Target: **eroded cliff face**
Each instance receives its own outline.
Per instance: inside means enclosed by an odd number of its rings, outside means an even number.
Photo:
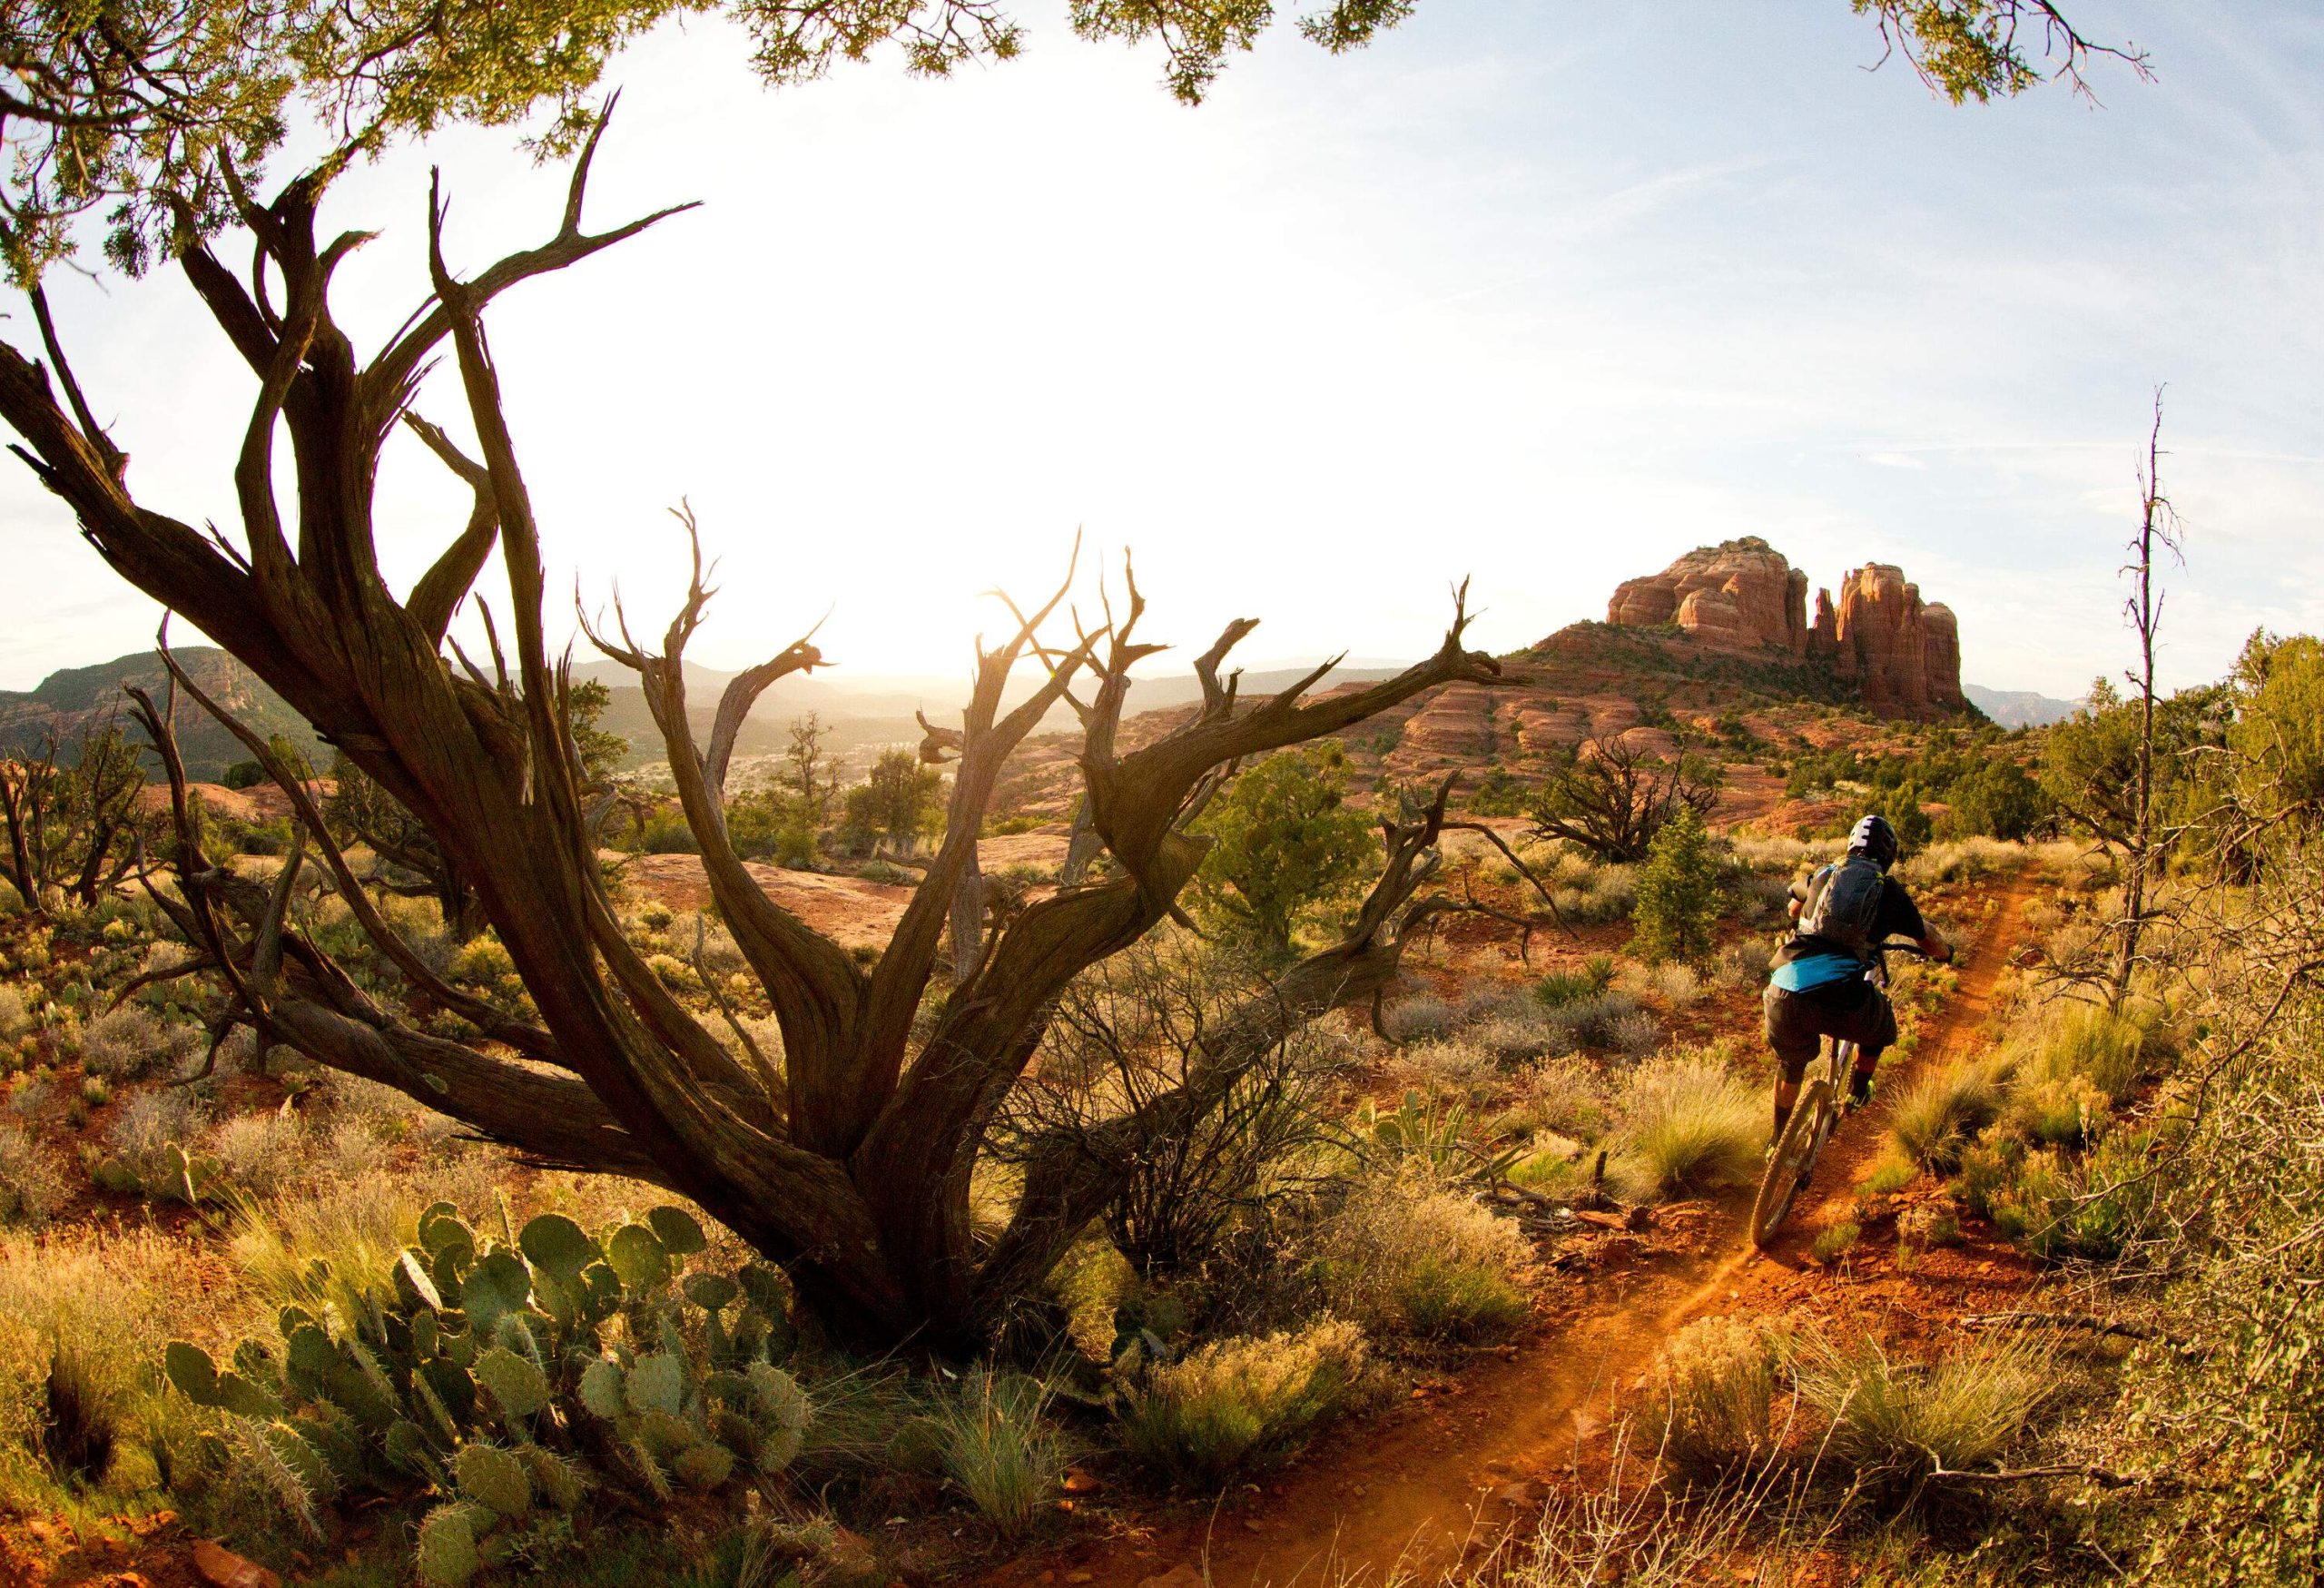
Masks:
[[[1808,577],[1763,539],[1750,536],[1687,553],[1660,574],[1624,581],[1609,603],[1608,622],[1627,627],[1675,625],[1705,646],[1745,654],[1773,652],[1827,660],[1840,677],[1853,682],[1868,705],[1902,710],[1960,710],[1966,705],[1961,690],[1958,627],[1952,610],[1926,601],[1896,566],[1872,563],[1849,571],[1840,583],[1837,602],[1829,590],[1817,590],[1812,621],[1807,612]]]
[[[1675,623],[1709,645],[1748,650],[1773,645],[1794,656],[1805,655],[1808,634],[1805,606],[1809,579],[1763,539],[1748,537],[1688,553],[1660,574],[1623,582],[1610,603],[1608,622],[1620,626],[1649,626]]]

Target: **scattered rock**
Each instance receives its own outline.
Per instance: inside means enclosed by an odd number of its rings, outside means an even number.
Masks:
[[[1538,1485],[1527,1481],[1517,1481],[1503,1485],[1493,1492],[1492,1498],[1493,1503],[1515,1510],[1531,1509],[1541,1502],[1541,1492]]]
[[[1066,1494],[1078,1496],[1094,1494],[1103,1491],[1104,1483],[1093,1475],[1077,1467],[1068,1467],[1062,1479],[1061,1487]]]
[[[1166,1573],[1150,1575],[1141,1580],[1137,1588],[1209,1588],[1204,1574],[1195,1564],[1182,1562]]]
[[[213,1588],[281,1588],[281,1578],[273,1572],[209,1540],[195,1540],[191,1557],[195,1570]]]

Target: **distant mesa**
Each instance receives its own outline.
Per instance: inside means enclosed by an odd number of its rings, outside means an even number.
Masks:
[[[1609,602],[1608,623],[1627,627],[1677,626],[1705,647],[1747,655],[1775,653],[1826,663],[1873,707],[1902,711],[1964,709],[1957,622],[1949,607],[1925,601],[1896,566],[1873,563],[1849,571],[1841,581],[1837,604],[1829,589],[1817,591],[1812,621],[1808,614],[1809,577],[1758,537],[1747,537],[1689,551],[1660,574],[1623,581]]]

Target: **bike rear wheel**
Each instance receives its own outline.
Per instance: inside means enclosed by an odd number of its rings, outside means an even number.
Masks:
[[[1800,1188],[1807,1178],[1829,1132],[1831,1118],[1837,1111],[1837,1097],[1831,1082],[1818,1076],[1804,1086],[1767,1168],[1752,1210],[1751,1235],[1755,1246],[1765,1248],[1783,1224]]]

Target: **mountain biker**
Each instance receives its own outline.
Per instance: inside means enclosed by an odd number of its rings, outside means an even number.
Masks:
[[[1884,816],[1866,814],[1852,830],[1846,858],[1792,885],[1789,912],[1795,927],[1777,952],[1764,1001],[1765,1037],[1782,1066],[1774,1098],[1774,1135],[1779,1139],[1800,1090],[1804,1071],[1825,1036],[1858,1044],[1848,1094],[1856,1104],[1867,1100],[1878,1056],[1897,1039],[1896,1019],[1886,993],[1866,976],[1876,944],[1895,935],[1913,939],[1931,958],[1944,963],[1953,959],[1951,946],[1928,927],[1901,883],[1887,874],[1900,850],[1897,833]]]

